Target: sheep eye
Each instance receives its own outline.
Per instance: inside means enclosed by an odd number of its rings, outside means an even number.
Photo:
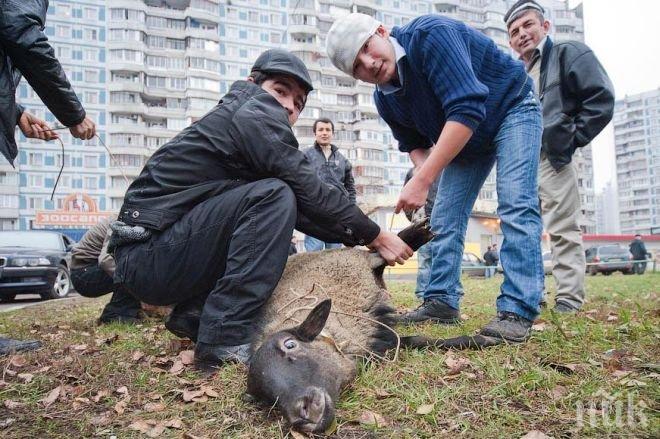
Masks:
[[[286,349],[293,349],[297,347],[298,345],[296,341],[292,339],[287,339],[283,344]]]

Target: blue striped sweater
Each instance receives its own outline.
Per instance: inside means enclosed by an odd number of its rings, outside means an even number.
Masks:
[[[459,156],[466,157],[482,154],[489,149],[507,112],[527,95],[532,88],[532,82],[526,73],[523,64],[499,49],[491,39],[461,22],[438,15],[427,15],[416,18],[406,25],[392,29],[392,35],[404,49],[407,54],[398,63],[403,72],[404,83],[402,89],[394,93],[385,95],[377,89],[374,93],[375,101],[379,113],[391,128],[401,151],[408,152],[417,148],[429,148],[436,142],[446,121],[459,122],[471,128],[475,132]]]

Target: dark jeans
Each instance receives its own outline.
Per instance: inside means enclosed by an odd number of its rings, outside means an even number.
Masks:
[[[646,258],[642,259],[641,260],[645,262],[640,262],[639,263],[640,259],[635,260],[633,263],[633,273],[640,274],[638,275],[644,274],[647,264],[648,263],[643,260],[647,259]]]
[[[204,343],[230,345],[238,345],[250,342],[255,330],[255,321],[261,307],[270,296],[279,281],[285,265],[296,217],[296,200],[290,188],[280,180],[271,178],[250,183],[205,200],[193,208],[166,230],[153,234],[149,241],[122,246],[115,250],[116,271],[115,281],[120,282],[134,295],[144,302],[155,305],[167,305],[178,304],[205,297],[197,339]]]
[[[71,280],[77,292],[83,296],[88,297],[98,297],[113,292],[111,300],[105,307],[99,320],[103,321],[110,320],[119,317],[128,317],[137,318],[141,307],[140,302],[128,293],[119,285],[114,283],[112,278],[98,266],[90,266],[71,270]]]

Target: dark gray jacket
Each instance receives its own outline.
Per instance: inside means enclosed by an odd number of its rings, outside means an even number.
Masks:
[[[85,117],[85,112],[65,75],[61,65],[55,57],[54,52],[43,32],[48,6],[48,0],[0,0],[0,151],[12,165],[17,153],[17,147],[14,136],[15,128],[24,109],[15,102],[16,88],[23,75],[41,99],[62,124],[69,127],[81,123]]]
[[[304,153],[312,164],[317,170],[319,178],[326,183],[334,186],[342,190],[352,203],[356,203],[356,193],[352,171],[352,166],[350,162],[344,155],[340,153],[335,145],[331,145],[331,154],[327,160],[320,146],[315,141],[314,145],[303,150]]]
[[[277,100],[259,86],[247,81],[237,81],[215,107],[202,118],[185,129],[155,152],[149,159],[137,179],[129,186],[118,218],[130,225],[138,225],[159,231],[165,230],[192,208],[204,200],[250,182],[268,178],[278,178],[290,186],[296,197],[298,210],[297,230],[328,242],[341,242],[350,246],[368,244],[380,233],[379,226],[372,221],[338,189],[322,182],[310,162],[298,148],[298,144],[289,124],[287,113]]]
[[[539,90],[539,97],[543,107],[543,119],[544,129],[542,139],[542,149],[546,154],[552,166],[557,170],[570,163],[575,149],[586,145],[593,140],[612,119],[614,104],[614,89],[609,77],[591,49],[583,43],[572,41],[555,43],[548,37],[544,46],[541,67]]]

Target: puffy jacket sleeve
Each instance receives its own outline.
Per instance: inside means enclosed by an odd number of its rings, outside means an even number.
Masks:
[[[350,246],[367,244],[374,240],[380,231],[380,227],[371,220],[337,188],[323,183],[303,152],[299,151],[297,141],[287,121],[285,111],[273,97],[265,93],[252,98],[237,111],[230,126],[230,133],[240,153],[256,175],[265,178],[274,177],[282,180],[289,185],[296,197],[298,209],[307,219],[335,235],[331,241],[343,243]],[[319,235],[308,227],[306,231],[313,235]],[[326,235],[323,239],[331,238]]]
[[[581,102],[581,106],[574,119],[576,130],[574,142],[574,147],[582,147],[592,141],[612,119],[615,99],[613,85],[605,70],[592,51],[588,50],[579,55],[570,65],[567,73],[568,79],[567,83],[572,94],[577,97],[578,102]]]
[[[1,0],[0,13],[0,43],[14,64],[46,105],[62,124],[70,127],[79,124],[85,117],[85,112],[79,100],[73,90],[42,29],[44,25],[38,10],[40,6],[36,6],[34,1]]]

